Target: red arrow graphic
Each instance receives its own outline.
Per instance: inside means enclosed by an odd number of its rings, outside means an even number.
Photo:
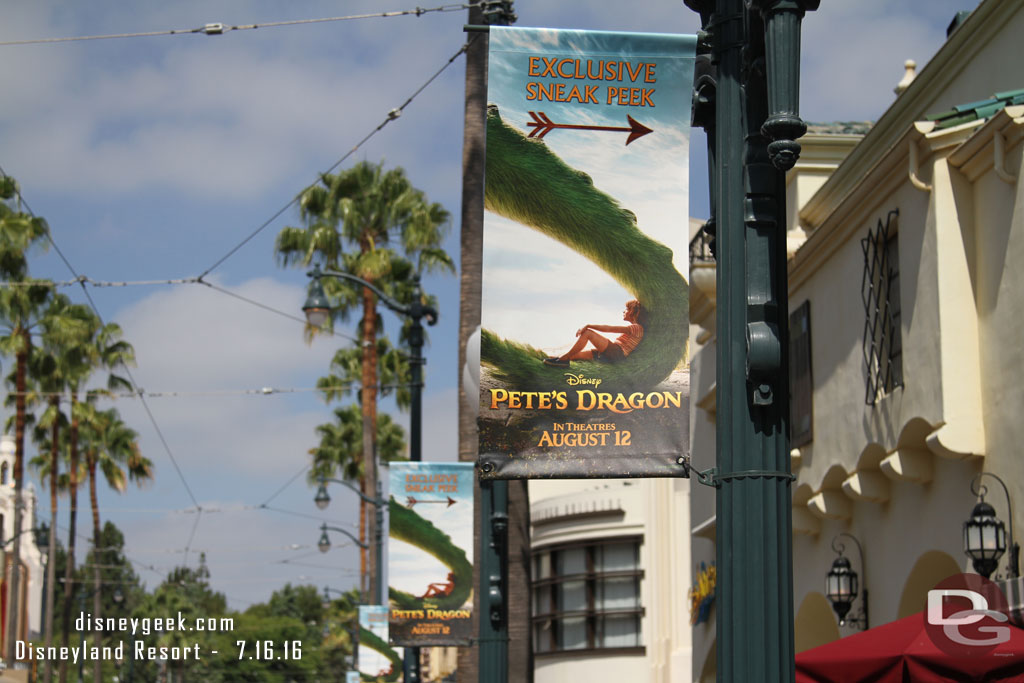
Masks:
[[[417,504],[442,504],[447,503],[447,508],[453,505],[458,501],[449,496],[445,499],[424,500],[415,498],[410,495],[407,499],[407,507],[411,508]]]
[[[541,139],[553,129],[567,129],[624,132],[630,133],[626,141],[626,145],[643,136],[654,131],[641,124],[627,114],[629,126],[625,127],[582,125],[555,123],[543,112],[536,112],[530,111],[530,115],[533,120],[527,123],[527,127],[533,128],[528,137]]]

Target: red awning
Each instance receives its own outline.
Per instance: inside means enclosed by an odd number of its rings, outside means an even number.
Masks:
[[[967,656],[948,653],[936,646],[926,632],[923,612],[799,653],[796,657],[796,683],[959,683],[1024,681],[1024,630],[1010,625],[1010,640],[981,655]]]

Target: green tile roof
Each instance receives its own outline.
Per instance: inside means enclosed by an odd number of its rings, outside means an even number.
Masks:
[[[987,119],[1007,106],[1024,104],[1024,89],[995,93],[991,99],[957,105],[948,111],[927,115],[926,119],[937,123],[936,129],[948,128],[972,121]]]

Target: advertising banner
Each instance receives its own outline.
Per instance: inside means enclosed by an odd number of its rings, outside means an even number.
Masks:
[[[390,642],[405,646],[468,645],[472,636],[473,566],[473,494],[474,468],[472,463],[394,462],[390,465],[389,595],[390,599]]]
[[[689,129],[696,38],[692,36],[490,27],[479,416],[481,479],[687,476],[689,377],[686,355],[688,323],[688,177]]]
[[[392,683],[401,681],[403,677],[403,651],[399,648],[393,648],[388,641],[388,608],[384,606],[370,605],[359,605],[359,632],[357,656],[358,671],[364,680]]]

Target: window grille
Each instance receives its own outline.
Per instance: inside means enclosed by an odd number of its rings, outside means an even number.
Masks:
[[[884,223],[880,219],[877,227],[861,240],[865,263],[862,281],[862,298],[866,313],[863,341],[863,353],[866,366],[866,403],[873,406],[880,397],[903,385],[898,234],[898,209],[889,213]]]
[[[714,234],[709,234],[706,229],[707,223],[697,233],[689,243],[689,261],[690,265],[697,263],[715,263],[714,244]]]
[[[791,394],[790,411],[790,434],[791,446],[795,448],[810,442],[813,437],[813,384],[811,343],[810,300],[803,302],[790,316],[790,390]]]
[[[532,602],[532,626],[535,652],[539,654],[583,650],[617,650],[642,648],[641,621],[644,612],[640,598],[640,584],[643,574],[639,560],[640,538],[634,537],[605,539],[543,548],[533,553]]]

